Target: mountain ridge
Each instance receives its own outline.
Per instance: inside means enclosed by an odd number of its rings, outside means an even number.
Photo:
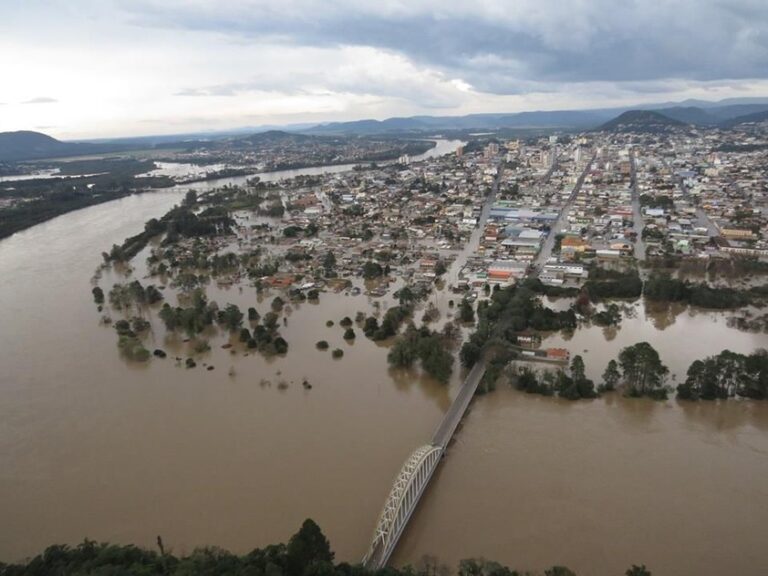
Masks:
[[[268,134],[274,137],[287,138],[291,135],[336,137],[341,136],[368,136],[379,135],[420,136],[451,132],[518,130],[595,130],[628,111],[649,111],[658,113],[670,120],[693,126],[731,128],[741,123],[759,120],[761,114],[768,111],[768,98],[738,98],[712,102],[697,100],[601,109],[534,111],[507,113],[481,113],[458,116],[439,116],[419,115],[407,117],[393,117],[382,120],[364,119],[342,122],[330,122],[312,125],[306,123],[282,126],[273,125],[248,128],[240,128],[215,133],[205,132],[160,136],[69,141],[58,140],[40,132],[28,131],[0,132],[0,161],[11,162],[102,153],[115,153],[138,149],[184,147],[210,142],[213,147],[217,141],[252,140],[260,134]]]

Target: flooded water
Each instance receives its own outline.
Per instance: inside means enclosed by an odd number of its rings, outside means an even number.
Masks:
[[[607,363],[612,359],[617,359],[621,348],[643,341],[650,342],[659,353],[662,361],[670,368],[670,385],[674,385],[673,374],[680,381],[684,380],[688,368],[694,360],[717,354],[726,349],[742,353],[752,353],[755,349],[768,347],[768,336],[763,333],[745,332],[726,328],[727,313],[691,308],[678,304],[666,305],[646,304],[640,300],[635,303],[625,304],[620,326],[605,328],[594,326],[580,329],[571,335],[564,333],[553,334],[542,340],[542,347],[568,348],[572,355],[579,354],[583,356],[588,377],[599,383]],[[570,305],[570,301],[565,299],[547,301],[548,306],[561,309]]]
[[[531,396],[501,387],[495,393],[477,398],[412,520],[393,559],[396,564],[421,562],[425,556],[437,556],[439,561],[454,567],[460,558],[481,557],[501,561],[521,570],[542,570],[554,564],[566,565],[581,575],[612,576],[622,574],[632,564],[646,564],[654,575],[761,575],[768,569],[768,554],[765,547],[765,525],[768,515],[768,403],[735,402],[683,404],[624,399],[620,397],[578,402]]]
[[[89,282],[103,250],[140,230],[147,219],[159,216],[182,198],[185,187],[121,199],[65,215],[0,241],[0,518],[0,559],[9,562],[40,551],[50,543],[75,543],[85,538],[152,546],[158,534],[179,554],[206,543],[241,552],[288,538],[306,517],[315,518],[329,537],[340,561],[361,559],[392,481],[408,453],[428,440],[449,405],[460,374],[445,388],[427,378],[388,371],[385,347],[359,336],[352,344],[345,343],[337,320],[374,307],[368,298],[323,293],[320,303],[295,306],[281,332],[291,346],[286,358],[233,355],[217,346],[202,360],[216,369],[178,369],[171,358],[137,367],[119,357],[113,330],[100,326]],[[762,542],[768,515],[768,404],[744,402],[687,406],[612,398],[574,404],[501,390],[476,402],[396,553],[395,563],[414,563],[429,553],[454,566],[457,558],[484,555],[520,568],[540,568],[559,562],[594,575],[621,573],[632,562],[644,562],[662,574],[760,574],[768,561]],[[639,339],[658,340],[663,359],[671,365],[728,348],[749,352],[766,338],[742,333],[700,314],[681,313],[666,321],[626,320],[614,339],[606,341],[601,328],[576,334],[569,342],[553,335],[544,344],[582,351],[591,375],[601,372],[610,350]],[[269,299],[260,301],[252,290],[210,288],[211,299],[267,310]],[[321,338],[346,352],[340,361],[314,348]],[[154,325],[156,344],[174,350]],[[444,310],[445,292],[434,299]],[[303,390],[304,377],[314,386]]]

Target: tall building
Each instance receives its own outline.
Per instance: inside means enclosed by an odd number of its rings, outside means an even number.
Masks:
[[[500,149],[498,144],[494,142],[490,142],[486,147],[484,151],[484,155],[486,159],[492,158],[498,155]]]

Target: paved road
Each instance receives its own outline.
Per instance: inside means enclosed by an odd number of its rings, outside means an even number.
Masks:
[[[702,224],[707,228],[709,237],[716,237],[720,235],[720,231],[703,208],[696,206],[696,216],[699,224]],[[693,200],[688,189],[685,185],[684,180],[679,174],[675,174],[675,180],[684,198],[692,203]]]
[[[633,218],[634,230],[637,236],[634,248],[634,255],[636,259],[640,261],[645,260],[646,254],[646,247],[642,237],[643,220],[641,210],[639,192],[637,185],[635,156],[634,151],[630,150],[629,158],[631,171],[630,182],[632,202]]]
[[[450,269],[447,274],[447,281],[449,285],[455,286],[458,284],[460,271],[463,269],[470,255],[475,253],[479,245],[490,210],[495,202],[504,169],[504,163],[500,161],[497,167],[497,174],[492,185],[491,190],[485,201],[481,211],[477,226],[464,246],[461,251],[456,257]]]
[[[534,277],[538,275],[551,256],[556,241],[556,237],[562,230],[567,220],[568,214],[582,186],[584,179],[588,173],[595,159],[594,155],[589,161],[577,180],[571,193],[568,199],[561,209],[558,219],[551,228],[544,243],[532,265],[532,270],[530,276]]]
[[[720,231],[703,208],[696,206],[695,211],[698,225],[703,225],[707,228],[709,237],[715,237],[720,235]],[[684,179],[678,173],[674,173],[674,180],[685,200],[693,204],[694,200],[685,184]],[[663,159],[664,167],[670,170],[674,170],[666,159]]]

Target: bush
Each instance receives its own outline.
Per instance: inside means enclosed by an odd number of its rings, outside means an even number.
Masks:
[[[95,303],[98,304],[103,304],[105,301],[104,293],[102,289],[97,286],[92,289],[92,294],[94,298]]]
[[[332,357],[335,359],[339,359],[344,356],[344,351],[340,349],[336,348],[338,349],[334,349],[332,353]]]
[[[329,346],[328,342],[324,340],[321,340],[316,343],[316,348],[319,350],[326,350],[330,347]]]
[[[353,340],[357,337],[354,331],[351,327],[347,328],[344,334],[343,338],[346,340]]]
[[[127,335],[120,335],[118,341],[118,347],[123,355],[130,360],[141,362],[147,361],[150,357],[150,353],[135,336]]]
[[[288,344],[286,340],[279,336],[273,340],[273,344],[275,353],[280,354],[286,354],[288,350]]]

